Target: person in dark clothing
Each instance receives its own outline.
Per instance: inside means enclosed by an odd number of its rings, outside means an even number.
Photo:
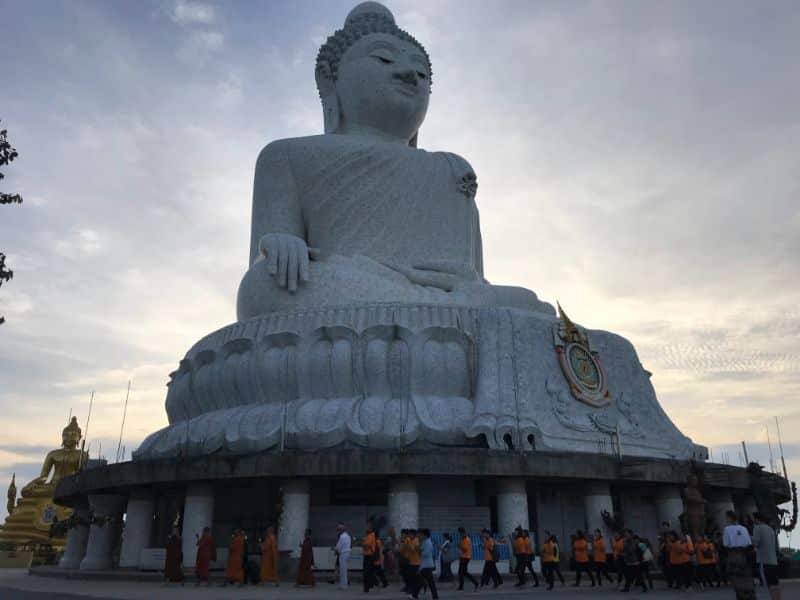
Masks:
[[[640,566],[643,558],[642,551],[633,535],[632,531],[628,529],[624,532],[623,553],[623,558],[625,565],[625,586],[622,591],[625,592],[630,592],[631,583],[641,587],[643,592],[647,592],[647,588],[642,579],[642,575]]]
[[[443,535],[443,539],[442,543],[439,547],[440,557],[439,556],[440,568],[440,573],[439,582],[449,582],[454,580],[451,568],[451,564],[453,560],[453,542],[450,533],[445,532]]]
[[[493,537],[488,529],[483,529],[484,560],[484,567],[480,583],[481,587],[488,585],[490,579],[493,583],[495,589],[504,583],[497,569],[496,563],[499,555],[499,550]]]

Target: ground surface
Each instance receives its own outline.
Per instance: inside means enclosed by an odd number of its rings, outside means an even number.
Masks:
[[[23,570],[0,570],[0,600],[77,600],[91,598],[109,600],[113,599],[180,600],[209,600],[224,599],[239,600],[286,599],[290,600],[364,598],[359,585],[355,584],[347,591],[341,591],[332,585],[321,582],[315,589],[298,589],[287,583],[277,588],[263,588],[250,586],[239,588],[213,586],[197,588],[194,584],[165,586],[160,583],[133,581],[68,580],[30,576]],[[490,598],[500,600],[529,597],[552,598],[556,600],[576,600],[622,598],[626,600],[657,598],[661,600],[683,600],[690,598],[709,600],[733,600],[735,596],[731,587],[695,592],[677,592],[665,589],[663,582],[657,582],[654,592],[623,594],[609,586],[593,589],[585,586],[578,589],[558,586],[550,593],[541,588],[515,589],[509,577],[499,590],[482,590],[478,592],[456,592],[451,584],[442,585],[440,598]],[[787,600],[800,599],[800,580],[783,583],[783,598]],[[387,588],[370,596],[389,600],[405,598],[396,584]],[[766,590],[758,589],[758,600],[769,600]]]

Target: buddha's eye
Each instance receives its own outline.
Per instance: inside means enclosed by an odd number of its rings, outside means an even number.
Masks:
[[[424,72],[418,71],[417,74],[420,79],[424,79],[423,80],[427,78],[427,74]]]
[[[394,61],[390,59],[383,56],[375,56],[376,59],[385,64],[392,64]]]

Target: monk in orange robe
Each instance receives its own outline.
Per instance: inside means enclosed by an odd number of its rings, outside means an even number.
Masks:
[[[244,532],[240,529],[236,529],[231,539],[228,559],[226,571],[226,583],[235,583],[239,585],[244,585],[244,572],[243,565],[245,546],[246,542]]]
[[[308,528],[305,532],[304,539],[300,549],[301,550],[297,577],[296,586],[315,586],[315,581],[313,571],[314,567],[313,546],[311,536],[312,531]]]
[[[202,537],[197,538],[197,550],[195,571],[198,581],[198,585],[203,582],[209,584],[209,579],[210,563],[217,560],[215,541],[211,535],[211,531],[208,526],[203,529]]]
[[[268,527],[265,538],[262,543],[262,555],[260,571],[260,579],[261,583],[271,583],[275,585],[279,585],[278,570],[278,552],[277,541],[273,527]]]

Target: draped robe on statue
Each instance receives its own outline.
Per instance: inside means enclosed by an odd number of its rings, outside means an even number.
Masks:
[[[510,301],[513,305],[550,312],[552,308],[538,301],[534,293],[520,288],[491,286],[483,280],[482,248],[478,212],[474,199],[477,183],[473,170],[463,158],[450,153],[426,151],[389,143],[368,142],[351,136],[330,135],[304,138],[301,145],[290,139],[271,144],[262,152],[257,170],[251,239],[251,267],[240,285],[238,304],[240,321],[271,312],[375,302],[397,302],[472,305],[493,305]],[[304,239],[310,248],[319,249],[322,259],[311,263],[311,282],[302,284],[294,295],[277,286],[257,248],[262,235],[269,233],[287,233]],[[407,271],[421,266],[423,278],[431,266],[456,276],[452,290],[411,282]]]

